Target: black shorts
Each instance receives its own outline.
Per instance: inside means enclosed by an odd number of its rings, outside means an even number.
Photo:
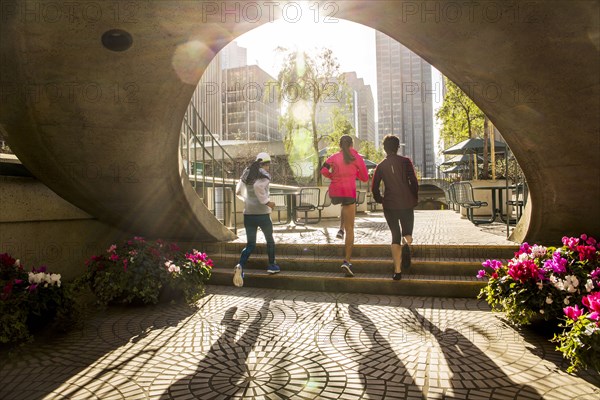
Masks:
[[[356,202],[356,198],[350,197],[331,197],[331,200],[332,204],[337,205],[339,204],[344,205],[348,205],[355,204]]]

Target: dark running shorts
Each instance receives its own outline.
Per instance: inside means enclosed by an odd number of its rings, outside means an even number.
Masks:
[[[337,204],[346,205],[350,205],[356,203],[356,199],[352,197],[331,197],[331,200],[332,204],[337,205]]]

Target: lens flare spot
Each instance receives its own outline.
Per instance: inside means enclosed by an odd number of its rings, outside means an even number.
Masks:
[[[195,40],[196,41],[190,41],[178,46],[173,56],[172,65],[180,80],[188,84],[197,84],[204,70],[214,55],[211,49],[203,42]]]
[[[318,161],[318,157],[313,147],[313,143],[312,132],[308,129],[304,127],[301,127],[291,132],[289,139],[290,141],[288,149],[289,153],[288,158],[291,169],[295,177],[300,184],[304,180],[311,180]]]

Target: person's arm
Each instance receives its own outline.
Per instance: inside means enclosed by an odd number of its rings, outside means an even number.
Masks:
[[[322,167],[320,171],[321,175],[325,176],[325,177],[330,179],[332,175],[331,168],[332,161],[332,157],[329,157],[325,162]]]
[[[378,203],[382,203],[383,202],[383,198],[381,195],[380,188],[380,184],[382,177],[381,170],[379,166],[380,165],[378,165],[375,170],[372,183],[371,192],[372,190],[374,200]]]
[[[358,168],[358,173],[357,175],[359,180],[363,182],[367,182],[369,178],[367,169],[364,160],[361,156],[357,154],[356,160]]]
[[[418,180],[413,166],[412,161],[408,160],[405,166],[407,171],[407,175],[409,186],[411,192],[414,196],[416,199],[418,196]]]
[[[269,196],[268,189],[269,183],[269,179],[258,179],[254,184],[254,189],[257,197],[260,203],[269,206],[270,208],[274,208],[275,204],[274,202],[270,201]]]

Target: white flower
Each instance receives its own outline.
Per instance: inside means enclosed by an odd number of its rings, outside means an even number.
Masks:
[[[530,259],[530,255],[527,253],[522,253],[518,256],[517,260],[523,262],[521,261],[526,261],[526,260]]]
[[[570,275],[565,277],[564,286],[565,284],[565,290],[570,293],[575,293],[579,284],[577,277],[573,275]]]
[[[17,259],[14,264],[15,267],[19,267],[20,265],[20,259]]]
[[[571,304],[570,303],[569,296],[567,296],[564,300],[564,304],[567,305]]]
[[[61,286],[61,280],[60,282],[61,276],[60,274],[54,274],[54,273],[49,275],[50,281],[51,284],[56,285],[59,287]]]
[[[540,281],[539,281],[536,283],[539,290],[542,290],[543,288],[543,283]]]
[[[544,310],[542,309],[540,309],[539,312],[540,314],[544,314]]]
[[[550,280],[554,286],[555,287],[560,290],[565,290],[564,281],[561,279],[551,276]]]
[[[590,279],[588,279],[585,285],[585,288],[587,292],[591,292],[593,290],[594,286],[593,281]]]
[[[174,264],[170,264],[168,268],[168,271],[172,273],[180,273],[180,267]]]
[[[549,296],[548,295],[545,301],[546,301],[546,304],[551,304],[553,303],[553,299]]]
[[[536,258],[540,258],[544,257],[547,253],[547,248],[543,246],[538,245],[534,245],[531,249],[531,253],[532,257]]]

